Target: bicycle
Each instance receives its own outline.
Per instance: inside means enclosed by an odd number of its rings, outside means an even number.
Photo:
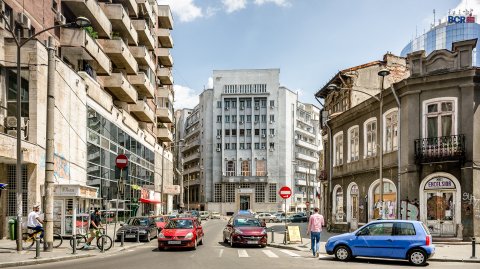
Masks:
[[[108,251],[113,245],[113,241],[111,237],[105,234],[104,233],[105,228],[97,228],[95,234],[96,244],[99,249],[102,249],[102,241],[104,246],[103,250]],[[76,249],[80,250],[85,248],[87,240],[90,236],[89,232],[88,234],[78,234],[74,236],[70,239],[70,245],[73,249],[74,244],[76,244]]]
[[[22,246],[23,250],[27,250],[31,248],[35,243],[37,239],[37,237],[39,237],[41,233],[41,231],[33,231],[32,233],[26,232],[22,234],[22,240],[23,242]],[[63,242],[63,237],[59,234],[54,233],[53,236],[53,248],[57,248],[61,246]],[[39,238],[40,242],[40,244],[44,244],[44,238]],[[33,230],[31,229],[29,228],[29,230]]]

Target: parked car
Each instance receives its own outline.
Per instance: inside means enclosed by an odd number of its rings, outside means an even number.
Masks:
[[[116,238],[119,242],[121,239],[121,233],[124,232],[124,240],[136,240],[137,232],[139,233],[140,240],[145,241],[149,241],[157,236],[158,230],[153,217],[133,217],[128,219],[125,223],[121,224],[121,228],[117,230]]]
[[[170,220],[164,228],[158,235],[158,246],[159,250],[163,250],[169,248],[191,248],[196,249],[198,245],[202,245],[204,238],[204,231],[197,218],[194,217],[190,218],[175,218]]]
[[[211,214],[211,218],[214,219],[221,219],[221,216],[219,212],[212,212]]]
[[[269,213],[259,213],[257,216],[258,219],[262,221],[271,223],[276,222],[277,222],[277,218],[276,216]]]
[[[157,215],[159,216],[154,216],[154,221],[159,232],[160,231],[161,231],[167,223],[169,219],[169,216],[163,215]]]
[[[421,221],[395,220],[381,220],[371,222],[352,233],[348,233],[331,237],[325,245],[326,251],[330,255],[334,254],[337,259],[342,261],[346,261],[357,256],[372,257],[377,257],[393,259],[403,259],[407,260],[414,265],[424,265],[428,259],[434,255],[435,251],[435,247],[432,243],[432,238],[428,229]]]
[[[306,214],[298,213],[294,214],[292,216],[288,217],[288,221],[293,222],[291,223],[296,222],[307,222],[308,220],[308,216],[307,218]]]
[[[210,212],[206,211],[200,211],[199,214],[201,220],[206,220],[210,218]]]
[[[277,222],[285,222],[285,213],[281,213],[281,212],[279,213],[275,213],[276,218]],[[288,217],[287,220],[288,222]]]
[[[230,246],[233,247],[237,245],[257,245],[262,247],[266,247],[267,243],[267,232],[264,224],[263,224],[257,219],[252,216],[246,215],[238,215],[231,217],[223,231],[223,243],[230,243]]]

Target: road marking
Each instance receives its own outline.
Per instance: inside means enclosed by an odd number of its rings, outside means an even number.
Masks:
[[[240,258],[244,258],[249,257],[248,252],[247,254],[246,250],[238,250],[238,255]]]
[[[218,257],[221,258],[223,254],[224,249],[220,249]]]
[[[300,255],[290,251],[282,249],[280,249],[280,251],[286,254],[291,256],[292,257],[300,257]]]
[[[266,255],[270,258],[278,258],[278,256],[276,254],[269,250],[262,250],[264,253]]]

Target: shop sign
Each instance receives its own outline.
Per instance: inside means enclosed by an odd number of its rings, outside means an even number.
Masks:
[[[80,190],[80,196],[86,198],[91,198],[93,199],[98,197],[97,193],[97,189],[93,189],[84,187],[81,187]]]
[[[79,187],[77,186],[69,186],[57,185],[59,186],[55,186],[54,192],[54,196],[79,196]]]
[[[168,194],[174,194],[172,195],[180,194],[180,186],[178,185],[168,185],[164,186],[164,188],[163,193]]]
[[[448,24],[456,24],[471,23],[475,23],[475,17],[473,16],[448,16]]]
[[[456,188],[454,182],[449,179],[445,177],[434,177],[427,182],[425,186],[425,190],[440,189],[454,189]]]
[[[243,194],[249,194],[253,193],[253,189],[251,188],[240,188],[239,190],[238,188],[238,193]]]

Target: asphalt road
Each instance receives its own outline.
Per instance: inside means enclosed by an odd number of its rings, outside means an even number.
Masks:
[[[348,263],[339,262],[329,258],[313,258],[310,253],[272,248],[259,248],[255,247],[247,248],[232,248],[222,243],[222,231],[226,222],[219,220],[211,220],[203,222],[205,233],[204,245],[200,246],[195,250],[182,250],[158,251],[155,240],[146,245],[107,256],[80,259],[72,261],[61,262],[30,266],[21,268],[50,269],[78,269],[82,268],[103,269],[120,269],[127,268],[139,269],[143,268],[204,269],[233,269],[256,268],[260,266],[266,266],[277,269],[306,268],[342,268],[377,269],[410,267],[409,263],[402,261],[385,261],[370,259],[356,259]],[[460,266],[464,269],[478,269],[478,264],[431,262],[427,268],[450,268]]]

